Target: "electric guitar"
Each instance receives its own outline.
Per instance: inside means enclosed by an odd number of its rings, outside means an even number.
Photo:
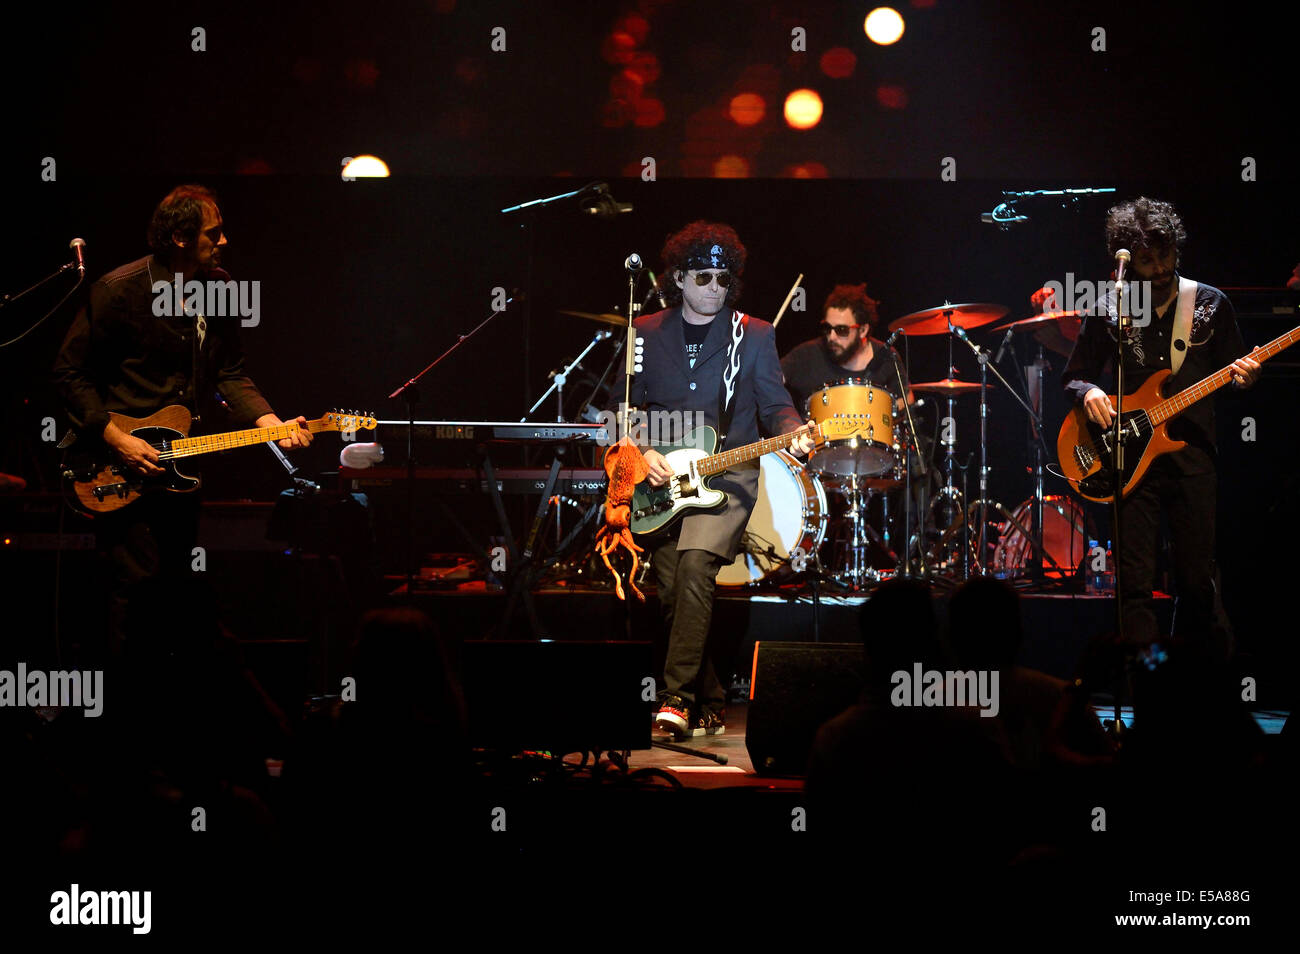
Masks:
[[[862,427],[861,420],[832,418],[815,425],[715,454],[718,433],[710,426],[699,427],[686,434],[682,444],[653,448],[662,454],[673,469],[675,475],[659,488],[652,488],[647,480],[637,485],[633,495],[629,525],[634,534],[649,534],[663,529],[684,514],[695,509],[709,509],[720,506],[727,500],[727,493],[709,488],[707,480],[731,467],[758,458],[767,453],[787,449],[800,434],[808,433],[816,440],[850,438],[858,435]]]
[[[164,472],[146,477],[128,469],[104,442],[93,441],[87,451],[72,455],[64,474],[71,484],[73,500],[78,507],[90,515],[118,510],[137,500],[142,494],[163,491],[182,493],[195,491],[201,480],[180,473],[173,462],[177,459],[285,439],[301,429],[296,420],[280,425],[192,437],[187,437],[192,421],[190,410],[180,405],[171,405],[143,419],[110,412],[110,421],[123,431],[147,442],[159,452],[159,465]],[[305,422],[309,432],[372,430],[378,425],[374,418],[353,413],[332,412],[318,419]]]
[[[1162,387],[1172,373],[1169,369],[1156,372],[1134,393],[1125,396],[1120,435],[1124,446],[1124,468],[1121,496],[1126,496],[1138,486],[1153,461],[1160,456],[1183,448],[1187,442],[1170,440],[1167,435],[1168,422],[1230,382],[1232,375],[1230,365],[1169,398],[1164,398]],[[1084,497],[1095,502],[1113,501],[1116,483],[1113,465],[1114,430],[1090,422],[1083,407],[1077,406],[1065,418],[1057,440],[1058,456],[1062,472]],[[1300,340],[1300,326],[1246,356],[1262,363]],[[1114,395],[1107,396],[1114,404]]]

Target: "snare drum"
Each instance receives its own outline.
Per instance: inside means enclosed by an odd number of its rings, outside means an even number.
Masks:
[[[888,390],[861,379],[851,378],[823,387],[811,394],[807,404],[807,414],[816,424],[831,419],[856,421],[860,425],[852,437],[827,441],[813,451],[808,467],[825,476],[878,476],[894,471],[897,461],[894,433],[894,412],[895,396]]]
[[[763,455],[760,459],[760,475],[756,502],[745,530],[736,560],[719,571],[717,582],[719,586],[738,586],[756,583],[789,570],[790,554],[800,547],[808,560],[813,560],[824,539],[829,512],[825,492],[817,475],[809,472],[794,456],[782,451]]]

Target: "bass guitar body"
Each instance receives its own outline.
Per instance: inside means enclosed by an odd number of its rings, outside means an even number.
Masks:
[[[1117,482],[1122,488],[1122,496],[1126,496],[1139,485],[1151,464],[1162,455],[1182,449],[1187,442],[1170,440],[1167,434],[1168,421],[1153,426],[1147,412],[1164,399],[1163,386],[1172,373],[1166,369],[1155,373],[1135,392],[1125,397],[1122,418],[1122,438],[1124,450],[1123,480],[1117,481],[1113,465],[1113,427],[1105,428],[1090,421],[1083,407],[1075,407],[1065,419],[1058,437],[1058,459],[1063,473],[1086,499],[1103,503],[1113,500]],[[1115,403],[1115,395],[1109,395],[1110,402]]]

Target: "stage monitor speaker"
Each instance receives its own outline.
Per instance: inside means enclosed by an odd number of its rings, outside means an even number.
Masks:
[[[649,750],[654,696],[650,642],[467,641],[460,646],[460,663],[472,746],[509,751],[542,750],[551,752]]]
[[[857,702],[863,686],[864,649],[860,643],[824,643],[761,641],[755,643],[749,705],[746,720],[746,746],[756,772],[767,775],[801,775],[805,772],[815,734],[821,725]]]

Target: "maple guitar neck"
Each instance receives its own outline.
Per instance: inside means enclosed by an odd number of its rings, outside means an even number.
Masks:
[[[287,438],[298,432],[302,427],[295,421],[284,424],[173,440],[169,449],[159,453],[160,459],[173,459],[232,449]],[[326,417],[306,422],[306,430],[312,433],[339,429],[338,424]]]
[[[1175,395],[1151,407],[1147,412],[1151,425],[1156,426],[1177,416],[1198,402],[1232,381],[1231,365],[1221,369]],[[1244,356],[1262,363],[1300,340],[1300,326]]]

